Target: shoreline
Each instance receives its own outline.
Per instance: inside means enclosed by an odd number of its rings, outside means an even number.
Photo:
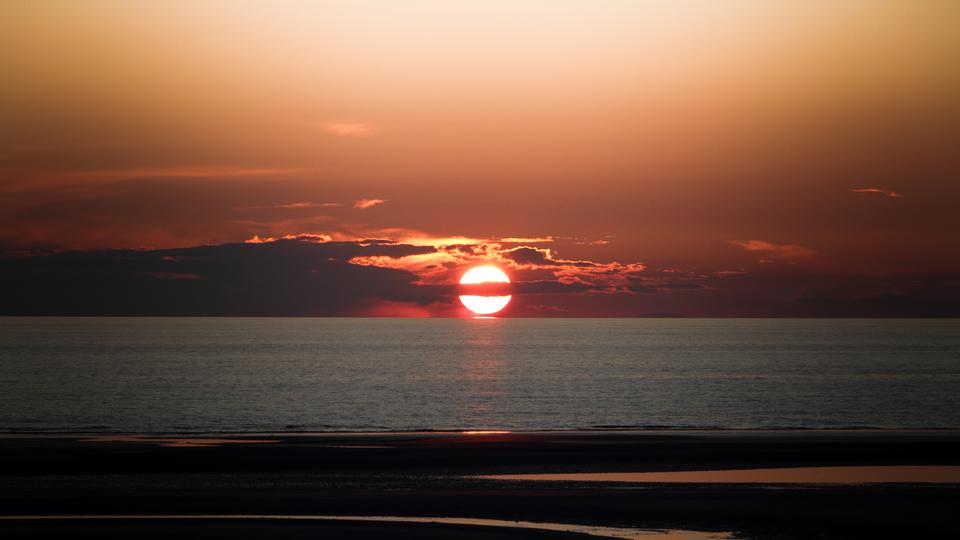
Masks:
[[[559,523],[590,526],[730,532],[757,539],[950,537],[960,535],[960,523],[953,517],[960,504],[960,484],[776,484],[644,483],[505,481],[476,478],[488,474],[651,472],[845,466],[960,466],[960,430],[617,430],[592,431],[490,433],[424,432],[285,434],[242,434],[210,436],[201,444],[168,444],[201,437],[142,435],[0,435],[0,515],[183,515],[312,515],[440,517]],[[416,537],[491,537],[491,531],[463,530],[455,534],[438,525],[368,525],[361,531],[351,525],[302,525],[262,524],[251,530],[225,524],[234,538],[265,538],[281,529],[298,538],[324,534],[331,538]],[[61,537],[72,530],[57,526],[0,523],[0,534],[10,538]],[[77,529],[112,538],[146,532],[142,525],[89,524]],[[577,538],[567,533],[516,531],[514,538]],[[195,537],[196,526],[170,525],[180,533]],[[219,444],[217,440],[243,439],[245,444]]]

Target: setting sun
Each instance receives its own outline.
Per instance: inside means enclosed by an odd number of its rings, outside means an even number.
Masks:
[[[499,312],[508,305],[512,297],[511,295],[469,295],[459,295],[460,302],[468,309],[478,315],[489,315]],[[460,280],[460,285],[471,285],[505,283],[510,283],[509,276],[496,266],[486,265],[472,268],[465,273]]]

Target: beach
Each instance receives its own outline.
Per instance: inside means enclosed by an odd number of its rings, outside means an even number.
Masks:
[[[507,526],[389,521],[341,521],[352,516],[464,518],[605,527],[628,532],[653,529],[742,538],[897,538],[956,535],[960,530],[953,513],[960,503],[960,484],[908,482],[850,483],[824,481],[823,473],[834,467],[923,467],[936,478],[934,466],[960,466],[960,432],[952,430],[732,430],[722,431],[676,430],[619,431],[543,432],[280,433],[191,435],[9,434],[0,437],[0,528],[6,538],[89,536],[105,538],[180,534],[256,538],[279,535],[292,538],[321,534],[326,538],[409,537],[422,538],[544,538],[585,537],[583,533]],[[490,479],[486,475],[707,471],[819,467],[821,476],[813,483],[793,483],[692,483],[524,480]]]

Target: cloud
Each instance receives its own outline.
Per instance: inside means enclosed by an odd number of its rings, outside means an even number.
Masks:
[[[503,243],[537,244],[538,243],[549,243],[554,242],[554,238],[551,236],[546,236],[544,237],[508,237],[498,238],[497,241]]]
[[[646,267],[642,263],[598,262],[586,260],[570,260],[559,257],[554,250],[529,246],[504,247],[500,242],[459,237],[445,238],[418,237],[414,243],[404,238],[403,243],[414,245],[432,245],[437,251],[400,258],[365,256],[352,259],[355,264],[404,269],[419,275],[419,283],[445,287],[456,284],[465,269],[478,264],[495,264],[507,270],[514,282],[510,289],[515,294],[555,294],[564,293],[597,294],[631,294],[629,287],[631,277],[642,273]]]
[[[468,237],[460,235],[446,236],[431,234],[423,231],[404,228],[393,227],[391,228],[381,228],[367,231],[365,235],[369,236],[390,238],[396,241],[416,245],[429,245],[437,247],[446,246],[476,246],[494,244],[492,240],[482,238]]]
[[[617,261],[607,262],[599,262],[587,260],[574,260],[560,258],[553,249],[527,246],[521,246],[500,251],[499,256],[508,261],[516,268],[523,270],[536,269],[549,271],[556,277],[567,283],[578,282],[593,285],[603,285],[595,290],[604,289],[608,292],[625,292],[630,277],[644,272],[646,265],[639,262],[622,263]]]
[[[553,251],[530,248],[510,253],[522,263],[503,256],[508,250],[495,243],[464,246],[418,246],[385,239],[335,240],[328,234],[314,234],[275,239],[254,238],[248,243],[209,245],[172,249],[71,251],[38,256],[0,259],[0,314],[9,315],[330,315],[415,316],[458,315],[458,277],[470,264],[499,263],[510,273],[514,283],[501,290],[497,284],[484,292],[514,294],[511,316],[631,316],[655,314],[679,314],[692,316],[960,316],[960,281],[954,273],[875,276],[818,274],[798,265],[762,265],[754,271],[698,271],[676,268],[648,269],[639,263],[567,261]]]
[[[954,317],[960,314],[960,280],[956,273],[930,273],[871,275],[837,273],[806,270],[802,267],[782,265],[763,265],[756,271],[748,274],[719,276],[708,280],[709,293],[698,297],[699,308],[703,310],[699,315],[799,317]]]
[[[558,256],[554,249],[529,246],[519,246],[505,249],[497,243],[473,246],[449,246],[444,249],[458,260],[460,266],[485,262],[492,262],[511,270],[520,280],[539,284],[519,286],[515,289],[521,293],[572,292],[590,294],[602,293],[606,294],[629,293],[630,279],[644,271],[646,267],[643,263],[599,262],[587,260],[564,259]],[[554,290],[547,290],[548,283],[553,283]]]
[[[771,257],[782,259],[798,259],[810,257],[817,253],[814,249],[802,246],[790,244],[779,244],[758,240],[731,240],[730,244],[752,252],[759,252]]]
[[[192,315],[338,315],[363,314],[375,301],[400,302],[422,306],[452,301],[441,288],[417,285],[417,276],[405,270],[352,264],[349,259],[363,255],[395,258],[432,252],[434,248],[382,242],[320,242],[307,238],[158,250],[113,250],[64,252],[46,256],[0,261],[0,314]]]
[[[855,188],[848,190],[854,193],[865,194],[879,194],[891,198],[903,198],[904,196],[900,193],[888,189],[876,187],[869,187],[865,188]]]
[[[521,265],[544,266],[562,266],[593,267],[599,264],[589,261],[564,260],[555,258],[551,249],[545,248],[537,248],[526,246],[522,246],[502,251],[501,255],[505,258]]]
[[[308,241],[320,243],[330,242],[333,241],[332,236],[325,234],[314,234],[307,233],[295,235],[291,234],[279,238],[273,237],[260,237],[259,235],[255,235],[244,241],[244,243],[253,244],[259,244],[271,242],[275,242],[279,240],[295,240]]]
[[[387,201],[383,199],[360,199],[353,202],[354,208],[363,209],[367,209],[375,207],[382,204]]]
[[[329,133],[337,137],[350,138],[361,138],[371,136],[380,130],[371,123],[358,121],[329,121],[323,123],[323,128]]]
[[[514,262],[522,265],[555,266],[560,263],[556,261],[551,260],[551,253],[549,249],[545,249],[523,246],[521,247],[513,248],[500,253],[503,257]]]

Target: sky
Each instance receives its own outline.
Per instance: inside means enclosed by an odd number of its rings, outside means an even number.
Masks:
[[[960,3],[944,0],[820,0],[772,2],[764,0],[560,0],[100,1],[7,0],[0,10],[0,313],[464,316],[455,285],[466,268],[494,263],[510,274],[515,295],[504,316],[960,316],[960,62]]]

